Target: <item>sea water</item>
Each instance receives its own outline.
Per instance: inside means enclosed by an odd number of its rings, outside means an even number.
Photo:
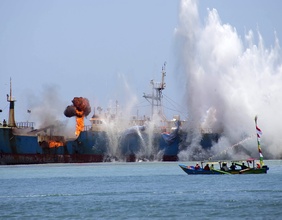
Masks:
[[[178,164],[182,163],[193,166],[195,162],[157,162],[121,163],[61,164],[0,166],[0,213],[1,219],[228,219],[280,219],[282,215],[282,161],[278,160],[264,161],[270,168],[268,174],[232,175],[188,175],[181,170]]]

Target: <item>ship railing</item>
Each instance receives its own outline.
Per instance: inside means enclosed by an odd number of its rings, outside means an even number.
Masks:
[[[90,128],[93,126],[90,125],[86,125],[88,126],[84,126],[84,131],[88,131],[92,129]]]
[[[53,136],[47,135],[39,135],[38,137],[39,141],[49,141],[60,142],[64,142],[65,140],[64,136],[57,136],[51,135]]]
[[[35,124],[34,122],[17,122],[16,125],[18,128],[34,128]]]

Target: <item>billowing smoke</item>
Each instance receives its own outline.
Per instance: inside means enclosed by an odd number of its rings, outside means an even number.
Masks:
[[[65,116],[67,117],[71,117],[76,116],[76,129],[75,133],[77,137],[84,128],[84,117],[89,115],[90,111],[91,113],[91,108],[88,99],[81,97],[75,97],[72,101],[73,105],[67,106],[67,107],[64,112]]]
[[[193,134],[189,141],[193,145],[197,146],[200,138],[200,132],[196,132],[199,128],[216,131],[223,131],[223,138],[212,147],[213,154],[219,153],[228,147],[247,139],[242,145],[251,152],[256,152],[256,138],[247,138],[255,134],[254,116],[259,115],[258,124],[264,133],[261,139],[262,150],[270,158],[278,158],[282,156],[281,139],[282,124],[279,119],[281,115],[282,101],[282,70],[280,48],[278,40],[275,35],[274,45],[269,49],[264,46],[263,37],[258,33],[258,42],[254,42],[254,33],[250,29],[243,39],[239,36],[235,28],[228,24],[222,24],[216,9],[208,10],[208,16],[202,25],[198,14],[197,1],[193,0],[182,0],[180,4],[179,23],[175,31],[175,36],[177,59],[177,72],[181,82],[186,81],[185,100],[188,110],[188,131]],[[192,154],[188,150],[185,154]]]
[[[52,132],[56,133],[56,135],[63,135],[61,136],[67,135],[66,136],[70,135],[70,130],[67,126],[67,121],[61,118],[63,111],[66,105],[63,100],[60,96],[59,91],[59,87],[55,85],[43,85],[42,90],[35,93],[27,89],[23,95],[27,100],[26,102],[28,111],[28,117],[27,121],[37,122],[35,125],[37,129],[41,129],[52,125]]]
[[[67,117],[71,117],[75,116],[77,117],[88,116],[91,111],[91,107],[87,98],[79,97],[75,97],[72,101],[73,105],[67,106],[67,107],[64,112],[65,116]]]

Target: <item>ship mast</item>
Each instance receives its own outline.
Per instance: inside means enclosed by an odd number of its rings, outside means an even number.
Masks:
[[[162,104],[162,92],[165,88],[166,84],[165,85],[164,79],[166,75],[165,66],[166,68],[166,62],[165,62],[162,68],[162,81],[160,82],[154,82],[154,80],[151,80],[150,84],[152,85],[152,94],[146,94],[144,93],[143,97],[151,104],[152,118],[154,114],[159,114],[165,121],[166,119],[163,113]]]
[[[7,101],[10,102],[9,112],[9,116],[8,125],[10,127],[16,127],[14,112],[14,102],[17,101],[13,99],[12,96],[12,82],[10,77],[10,95],[7,94]]]

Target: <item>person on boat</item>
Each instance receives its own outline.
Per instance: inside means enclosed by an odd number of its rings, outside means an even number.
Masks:
[[[247,168],[249,168],[243,163],[242,162],[241,169],[243,170]]]
[[[261,168],[260,164],[258,162],[256,168],[259,169]]]
[[[236,168],[236,166],[233,162],[232,165],[231,164],[230,168],[233,172]]]
[[[214,168],[214,165],[212,163],[210,169],[211,170],[215,169]]]
[[[228,171],[229,170],[226,163],[223,163],[221,169],[223,171]]]
[[[204,168],[204,170],[208,170],[209,172],[210,168],[208,164],[207,163]]]
[[[198,163],[197,163],[195,167],[195,171],[196,170],[200,169],[200,167]]]

